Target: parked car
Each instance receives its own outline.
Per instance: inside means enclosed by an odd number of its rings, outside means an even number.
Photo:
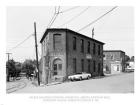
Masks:
[[[74,75],[68,76],[68,79],[72,81],[75,80],[77,80],[88,79],[92,76],[91,75],[90,73],[81,72],[83,73],[78,73]]]

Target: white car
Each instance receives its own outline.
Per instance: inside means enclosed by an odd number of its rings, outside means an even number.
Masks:
[[[90,73],[81,72],[83,73],[78,73],[74,75],[68,76],[68,79],[72,81],[75,80],[77,80],[88,79],[92,76],[91,75]]]

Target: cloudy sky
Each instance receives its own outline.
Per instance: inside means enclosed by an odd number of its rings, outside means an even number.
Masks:
[[[34,22],[38,23],[37,24],[37,35],[38,41],[39,59],[41,56],[41,51],[40,44],[39,42],[51,19],[55,11],[55,7],[38,7],[40,6],[34,7],[29,7],[25,6],[19,7],[20,6],[14,7],[7,7],[7,26],[6,47],[6,51],[12,53],[11,58],[12,58],[17,61],[23,61],[26,59],[35,59],[34,36],[32,36],[22,44],[14,49],[15,45],[16,46],[30,35],[33,35],[34,31]],[[94,38],[105,43],[104,48],[106,50],[121,50],[125,51],[127,55],[132,56],[134,55],[134,12],[133,7],[120,7],[118,6],[117,8],[108,14],[98,21],[80,32],[81,33],[87,36],[91,37],[92,33],[92,29],[94,26],[95,34]],[[68,28],[77,31],[89,23],[95,20],[102,15],[114,7],[115,6],[107,6],[105,7],[101,6],[85,7],[79,6],[66,12],[60,13],[56,19],[52,27],[57,27],[61,26],[63,28]],[[60,11],[64,11],[74,7],[72,7],[60,6]],[[72,19],[74,20],[68,23],[69,24],[63,24]],[[83,11],[85,11],[81,14],[79,14]],[[72,18],[75,17],[76,15],[76,18]]]

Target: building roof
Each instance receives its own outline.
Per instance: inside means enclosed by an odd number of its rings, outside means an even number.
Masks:
[[[87,36],[74,31],[66,28],[50,28],[46,29],[46,30],[40,41],[41,44],[42,42],[48,33],[48,32],[53,31],[64,31],[74,33],[78,35],[89,39],[101,44],[105,44],[103,42],[93,39]]]
[[[120,50],[105,50],[102,52],[121,52],[126,53],[124,51]]]

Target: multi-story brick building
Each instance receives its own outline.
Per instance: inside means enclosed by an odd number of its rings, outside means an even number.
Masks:
[[[120,50],[105,50],[107,51],[103,51],[104,57],[104,73],[107,73],[112,74],[117,73],[124,72],[125,68],[125,52]]]
[[[47,29],[42,38],[40,42],[42,45],[42,82],[46,83],[48,77],[49,81],[59,81],[66,80],[69,75],[75,74],[81,72],[87,72],[92,74],[92,76],[104,75],[103,74],[103,47],[104,43],[101,42],[76,32],[69,29],[64,29],[52,28],[48,29]]]

